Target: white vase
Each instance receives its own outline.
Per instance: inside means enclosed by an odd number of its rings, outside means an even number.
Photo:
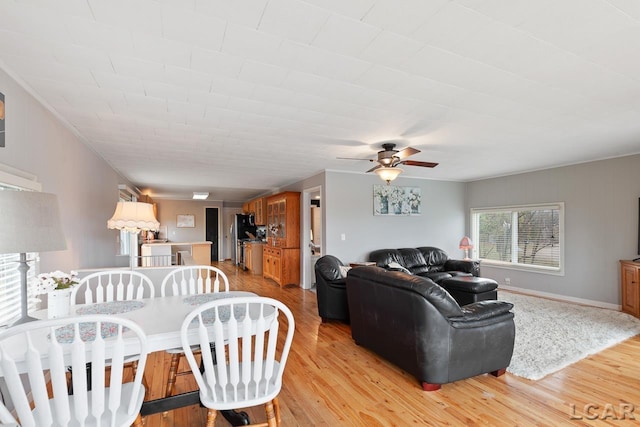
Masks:
[[[50,319],[68,316],[70,312],[70,296],[72,289],[68,288],[66,289],[54,290],[48,293],[48,317]]]

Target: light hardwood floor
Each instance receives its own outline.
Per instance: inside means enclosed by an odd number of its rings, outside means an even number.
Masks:
[[[539,381],[529,381],[508,373],[498,378],[485,375],[444,385],[440,391],[424,392],[415,378],[369,351],[356,345],[351,338],[349,326],[341,323],[322,324],[318,316],[315,293],[295,287],[280,288],[273,282],[237,269],[230,263],[218,263],[229,277],[232,290],[246,290],[278,299],[291,308],[296,320],[296,331],[279,398],[284,426],[417,426],[434,425],[471,426],[478,425],[495,426],[628,425],[640,422],[640,335],[570,366]],[[169,412],[165,417],[161,414],[145,417],[144,422],[147,427],[185,427],[205,425],[206,410],[197,405]],[[145,373],[151,389],[147,398],[160,398],[166,381],[169,359],[163,352],[150,355]],[[178,377],[176,393],[195,389],[191,375]],[[265,421],[263,407],[246,409],[254,421]],[[215,426],[229,426],[227,422],[219,415]],[[621,420],[626,410],[626,421]],[[181,369],[187,364],[183,360]]]

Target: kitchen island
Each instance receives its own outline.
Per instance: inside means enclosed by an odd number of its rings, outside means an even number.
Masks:
[[[211,246],[212,242],[207,241],[199,242],[161,242],[147,241],[141,245],[141,249],[142,267],[148,267],[167,266],[179,264],[179,258],[185,258],[184,256],[178,257],[179,252],[182,255],[189,254],[192,263],[198,265],[211,265]]]

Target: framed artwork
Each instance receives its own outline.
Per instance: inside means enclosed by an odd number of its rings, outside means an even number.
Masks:
[[[195,226],[195,216],[192,214],[179,214],[177,215],[177,219],[176,226],[179,228],[194,228]]]
[[[373,185],[373,195],[374,215],[389,215],[393,216],[398,215],[421,215],[421,189],[418,187],[405,187],[386,185]]]

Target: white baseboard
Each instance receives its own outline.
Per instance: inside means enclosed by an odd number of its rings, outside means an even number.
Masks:
[[[502,289],[517,292],[528,295],[542,297],[585,305],[614,310],[619,311],[621,310],[621,305],[601,302],[602,301],[597,301],[579,298],[572,297],[550,293],[515,287],[511,286],[499,285],[498,290]]]

